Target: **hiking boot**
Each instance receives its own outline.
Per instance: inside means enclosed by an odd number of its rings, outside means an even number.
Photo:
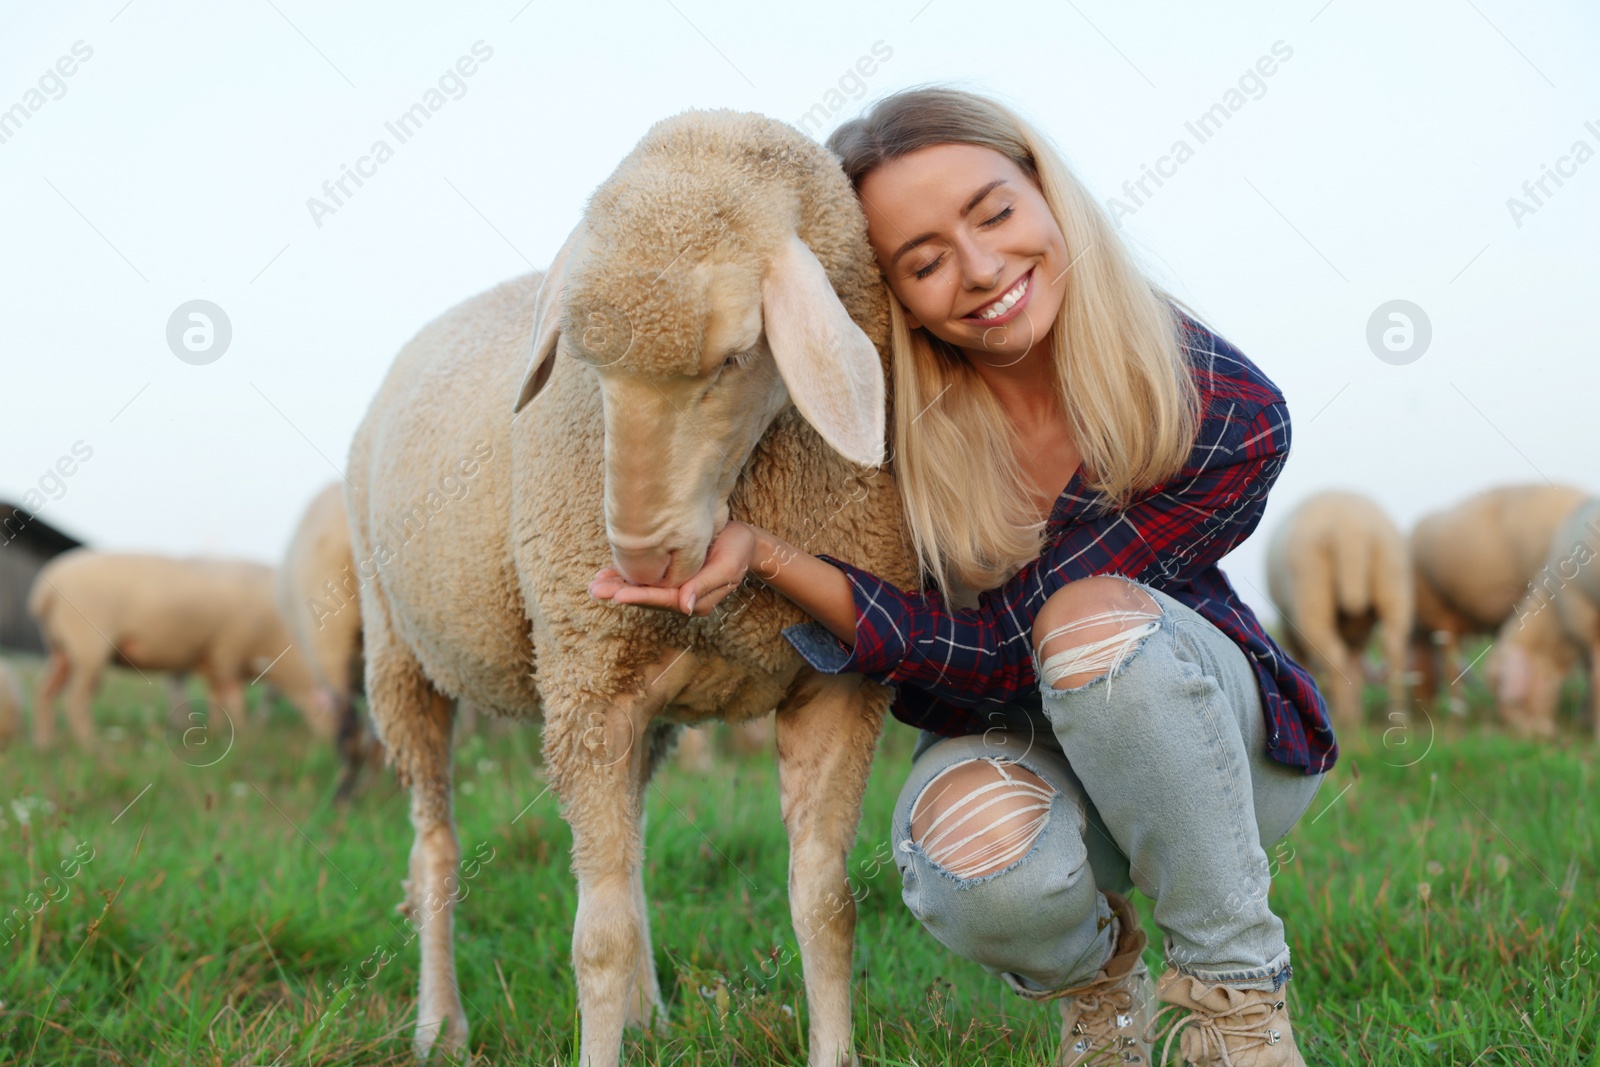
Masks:
[[[1114,911],[1112,922],[1117,927],[1112,955],[1091,980],[1082,985],[1049,993],[1040,999],[1058,999],[1063,1020],[1062,1041],[1058,1062],[1061,1067],[1118,1067],[1151,1065],[1151,1045],[1144,1035],[1151,1023],[1156,994],[1141,955],[1148,941],[1130,901],[1109,889],[1103,893]]]
[[[1239,988],[1223,984],[1211,985],[1169,967],[1157,981],[1157,997],[1166,1004],[1156,1017],[1175,1012],[1152,1042],[1162,1042],[1162,1063],[1169,1056],[1174,1039],[1178,1039],[1182,1062],[1193,1067],[1306,1067],[1296,1044],[1287,1012],[1286,990],[1271,991]]]

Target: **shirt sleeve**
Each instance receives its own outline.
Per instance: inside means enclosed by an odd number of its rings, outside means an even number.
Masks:
[[[827,673],[859,672],[886,684],[907,683],[964,709],[1013,700],[1038,685],[1032,645],[1032,622],[1049,595],[1072,580],[1096,574],[1121,574],[1163,589],[1182,587],[1248,537],[1259,523],[1269,491],[1287,458],[1291,442],[1289,413],[1281,397],[1247,417],[1238,414],[1239,400],[1225,400],[1226,409],[1204,420],[1186,465],[1179,475],[1120,511],[1105,511],[1064,528],[1045,550],[1000,587],[980,593],[977,609],[951,609],[934,589],[911,596],[865,570],[825,554],[818,557],[843,571],[851,583],[856,619],[856,642],[848,647],[818,622],[785,627],[784,634],[813,667]]]

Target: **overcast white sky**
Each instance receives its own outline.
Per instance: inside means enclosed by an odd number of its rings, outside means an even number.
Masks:
[[[1101,198],[1113,197],[1184,138],[1195,150],[1122,226],[1152,273],[1202,312],[1277,382],[1291,402],[1295,447],[1258,533],[1224,563],[1244,598],[1269,616],[1261,565],[1268,529],[1305,495],[1332,485],[1368,491],[1401,522],[1495,483],[1549,479],[1600,491],[1596,430],[1600,209],[1599,16],[1590,4],[1460,0],[1192,4],[891,2],[776,5],[666,0],[607,6],[516,0],[458,5],[244,0],[226,5],[151,0],[0,6],[0,111],[21,103],[27,119],[0,126],[0,323],[0,498],[18,502],[43,479],[55,493],[40,517],[103,548],[234,554],[275,561],[304,503],[341,468],[354,429],[398,348],[427,321],[462,298],[549,261],[589,194],[654,121],[690,107],[732,107],[793,121],[844,83],[836,124],[896,88],[934,80],[996,95],[1041,124]],[[193,298],[216,302],[233,324],[229,350],[207,366],[180,362],[165,340],[170,315]],[[1368,318],[1395,298],[1416,303],[1431,321],[1432,345],[1414,363],[1384,363],[1367,345]],[[404,145],[384,130],[479,42],[493,53]],[[381,137],[396,150],[319,228],[306,203]],[[1204,144],[1186,129],[1278,45],[1273,75],[1244,85],[1243,103]],[[45,476],[81,440],[93,454],[58,486]],[[891,54],[862,85],[850,72],[875,46]],[[1550,167],[1568,172],[1533,202],[1522,190]],[[1513,195],[1535,210],[1513,218]]]

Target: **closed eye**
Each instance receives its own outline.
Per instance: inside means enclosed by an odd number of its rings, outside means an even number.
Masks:
[[[1013,206],[1008,206],[996,215],[980,224],[983,228],[999,224],[1007,219],[1013,214],[1014,210]],[[942,262],[945,256],[941,255],[938,259],[915,272],[915,276],[919,279],[927,278]]]

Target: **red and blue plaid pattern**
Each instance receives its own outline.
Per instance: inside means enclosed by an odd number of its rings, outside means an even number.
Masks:
[[[1049,516],[1044,552],[999,587],[979,593],[976,609],[953,609],[931,587],[914,596],[847,562],[819,553],[851,580],[856,614],[856,640],[852,650],[815,620],[785,628],[783,634],[812,666],[827,673],[859,672],[898,689],[891,712],[903,722],[947,736],[981,733],[993,724],[984,713],[1007,704],[1041,705],[1032,644],[1033,619],[1051,594],[1072,580],[1097,574],[1118,574],[1140,580],[1186,604],[1238,643],[1252,661],[1261,687],[1271,758],[1312,775],[1329,769],[1338,757],[1327,706],[1309,673],[1280,649],[1235,592],[1216,563],[1254,531],[1263,512],[1267,494],[1288,457],[1291,441],[1289,409],[1278,387],[1242,353],[1187,315],[1179,313],[1193,375],[1202,397],[1202,422],[1187,464],[1178,474],[1119,512],[1098,507],[1075,472]]]

